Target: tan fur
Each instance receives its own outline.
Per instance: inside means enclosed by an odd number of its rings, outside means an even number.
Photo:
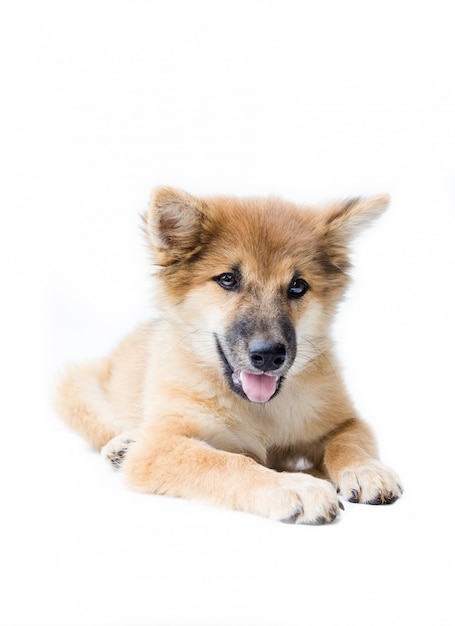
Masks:
[[[156,268],[155,290],[162,317],[138,328],[108,359],[69,369],[59,385],[58,410],[67,423],[101,449],[105,457],[126,474],[132,487],[143,492],[193,498],[278,519],[307,523],[330,522],[340,510],[335,486],[343,497],[352,501],[388,503],[400,496],[401,490],[396,474],[379,463],[373,435],[355,411],[342,383],[329,334],[332,317],[348,283],[349,245],[352,237],[384,210],[388,203],[387,196],[341,202],[318,208],[296,206],[276,198],[239,200],[226,197],[199,199],[171,188],[156,189],[144,225]],[[251,402],[233,392],[224,370],[214,337],[227,344],[227,331],[239,319],[253,319],[263,335],[273,336],[283,315],[296,332],[296,355],[277,395],[265,403]],[[234,291],[225,290],[213,278],[241,266],[241,287]],[[286,288],[295,276],[303,277],[311,287],[301,299],[291,299]],[[317,475],[325,474],[331,482],[300,472],[286,471],[304,457]],[[234,350],[242,370],[249,357],[236,346],[225,345],[226,350]]]

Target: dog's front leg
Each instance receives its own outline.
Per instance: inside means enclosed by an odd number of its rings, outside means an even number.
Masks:
[[[274,519],[299,523],[318,524],[332,522],[338,514],[339,504],[335,490],[329,482],[303,474],[276,472],[261,465],[248,456],[215,449],[187,428],[152,426],[143,431],[126,455],[122,467],[132,487],[142,492],[175,496],[209,502],[225,507],[261,515]]]
[[[395,472],[381,463],[378,458],[374,436],[366,424],[358,418],[354,418],[347,421],[327,437],[324,458],[324,463],[330,478],[336,486],[339,493],[350,502],[361,502],[371,504],[388,504],[393,502],[402,495],[402,489],[399,478]]]

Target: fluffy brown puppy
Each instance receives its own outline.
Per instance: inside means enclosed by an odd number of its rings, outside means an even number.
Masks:
[[[359,418],[345,390],[334,354],[329,330],[337,306],[349,282],[349,244],[353,237],[387,208],[388,196],[349,200],[320,207],[298,206],[276,198],[238,200],[230,197],[197,198],[172,188],[156,189],[144,224],[156,270],[154,278],[159,317],[139,327],[106,359],[68,369],[59,386],[58,409],[67,423],[101,449],[106,459],[126,473],[132,487],[143,492],[197,499],[281,520],[313,524],[333,521],[340,510],[337,492],[350,501],[378,504],[394,502],[402,493],[397,475],[378,461],[375,440],[368,426]],[[290,471],[301,458],[328,481],[303,472]]]

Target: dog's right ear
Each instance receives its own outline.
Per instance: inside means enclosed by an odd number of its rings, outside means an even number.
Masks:
[[[205,214],[204,209],[205,203],[197,198],[177,189],[166,187],[159,187],[154,190],[148,211],[144,216],[146,235],[151,246],[154,259],[160,266],[168,266],[183,258],[189,257],[199,249],[202,230]]]

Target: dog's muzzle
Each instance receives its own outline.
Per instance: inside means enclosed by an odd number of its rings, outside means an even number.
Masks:
[[[283,343],[274,342],[263,340],[254,340],[249,346],[242,364],[234,365],[227,356],[221,345],[220,341],[216,338],[218,351],[220,355],[230,387],[238,395],[252,402],[265,403],[272,399],[278,392],[283,378],[284,370],[289,369],[289,361],[292,362]]]

